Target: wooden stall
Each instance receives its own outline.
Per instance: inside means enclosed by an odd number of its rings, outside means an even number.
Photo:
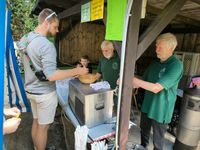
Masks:
[[[190,52],[200,52],[200,0],[147,0],[146,15],[144,19],[141,19],[142,4],[141,0],[134,0],[131,11],[132,15],[131,14],[128,30],[126,52],[124,70],[122,93],[121,97],[122,101],[120,109],[119,122],[118,143],[119,147],[117,149],[125,150],[128,137],[128,127],[132,90],[132,85],[130,81],[134,74],[133,70],[135,70],[135,63],[138,70],[139,71],[143,72],[151,60],[155,58],[155,54],[154,52],[155,48],[153,43],[158,35],[163,32],[171,32],[177,35],[179,45],[175,51]],[[60,61],[64,63],[74,63],[81,55],[88,54],[92,62],[97,62],[100,55],[100,43],[103,39],[105,29],[104,25],[85,23],[84,24],[76,23],[70,26],[69,21],[66,25],[62,21],[61,26],[61,30],[62,36],[58,35],[58,39],[56,43]],[[43,6],[51,8],[58,13],[62,20],[73,18],[80,16],[81,10],[81,5],[89,0],[78,1],[80,0],[55,1],[53,0],[38,0],[38,3],[33,12],[38,13],[43,7],[38,7],[43,5]],[[120,42],[114,45],[118,47],[120,52],[121,48]],[[105,0],[105,7],[108,2]],[[62,32],[64,29],[67,32]]]
[[[61,21],[60,29],[61,33],[59,39],[59,44],[58,55],[59,61],[63,64],[73,64],[79,60],[81,56],[86,55],[88,55],[91,63],[98,63],[99,59],[100,58],[102,54],[100,46],[102,41],[104,40],[105,34],[105,27],[101,22],[93,23],[82,23],[73,21],[70,19],[65,19]]]

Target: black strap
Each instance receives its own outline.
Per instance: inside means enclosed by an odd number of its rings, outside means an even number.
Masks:
[[[34,93],[27,91],[26,92],[26,93],[34,95],[43,95],[43,93]]]
[[[26,57],[27,57],[29,64],[29,65],[31,69],[34,73],[37,78],[41,81],[48,81],[48,80],[42,70],[38,71],[33,64],[33,63],[27,52],[27,48],[30,43],[36,38],[40,36],[41,35],[38,35],[36,36],[30,41],[27,40],[26,43],[23,43],[26,45],[24,49],[22,50]],[[28,40],[28,34],[27,34],[23,36],[25,37],[23,38],[27,38]]]
[[[27,52],[27,48],[30,43],[35,39],[41,35],[38,35],[36,36],[30,41],[27,40],[25,44],[26,46],[27,47],[23,49],[23,51],[28,60],[29,64],[29,65],[31,69],[34,73],[37,71],[34,65],[33,64],[33,63]],[[24,35],[25,37],[26,38],[28,39],[28,34]]]

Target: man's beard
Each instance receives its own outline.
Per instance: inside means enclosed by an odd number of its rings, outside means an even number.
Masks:
[[[104,55],[105,58],[110,59],[113,55],[114,54],[110,55],[105,55],[107,56]]]
[[[50,32],[48,32],[47,35],[51,37],[56,36]]]
[[[51,31],[50,33],[50,28],[47,32],[47,36],[53,37],[57,34],[55,33],[54,35]]]

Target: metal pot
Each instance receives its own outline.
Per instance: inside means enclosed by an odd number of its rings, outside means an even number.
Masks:
[[[180,117],[180,119],[178,127],[178,131],[176,141],[174,147],[175,150],[196,150],[198,143],[200,139],[200,87],[195,87],[191,89],[187,89],[184,91],[183,102]]]

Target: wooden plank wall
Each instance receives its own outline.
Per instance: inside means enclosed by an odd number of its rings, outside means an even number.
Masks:
[[[99,59],[102,55],[101,51],[100,50],[100,45],[103,40],[104,40],[105,34],[105,27],[106,26],[92,23],[78,23],[74,25],[65,20],[61,22],[61,28],[62,38],[60,39],[59,46],[59,61],[64,64],[73,64],[78,61],[81,56],[84,55],[88,55],[92,63],[98,63]],[[200,34],[198,33],[188,33],[184,34],[182,33],[178,33],[180,34],[175,34],[177,38],[178,42],[178,47],[177,45],[176,51],[194,52],[199,53],[200,53]],[[155,52],[155,43],[153,43],[137,62],[138,66],[140,68],[141,65],[143,69],[139,69],[140,70],[145,70],[146,66],[156,57]]]
[[[194,33],[190,34],[192,33],[188,33],[186,34],[176,34],[176,36],[178,41],[178,45],[176,50],[179,51],[193,52],[200,53],[200,34]]]
[[[78,23],[75,25],[69,25],[69,23],[65,22],[61,25],[62,30],[68,27],[66,34],[61,37],[59,44],[59,61],[64,64],[73,64],[79,60],[81,56],[86,55],[88,55],[90,59],[91,63],[98,63],[99,59],[102,55],[100,47],[101,43],[104,39],[105,35],[105,29],[104,25],[101,25],[89,23]]]
[[[177,51],[191,52],[200,53],[200,34],[198,33],[189,33],[185,34],[175,34],[177,38],[178,44],[177,49],[176,47],[176,51]],[[142,56],[143,57],[155,57],[155,43],[154,41]]]

